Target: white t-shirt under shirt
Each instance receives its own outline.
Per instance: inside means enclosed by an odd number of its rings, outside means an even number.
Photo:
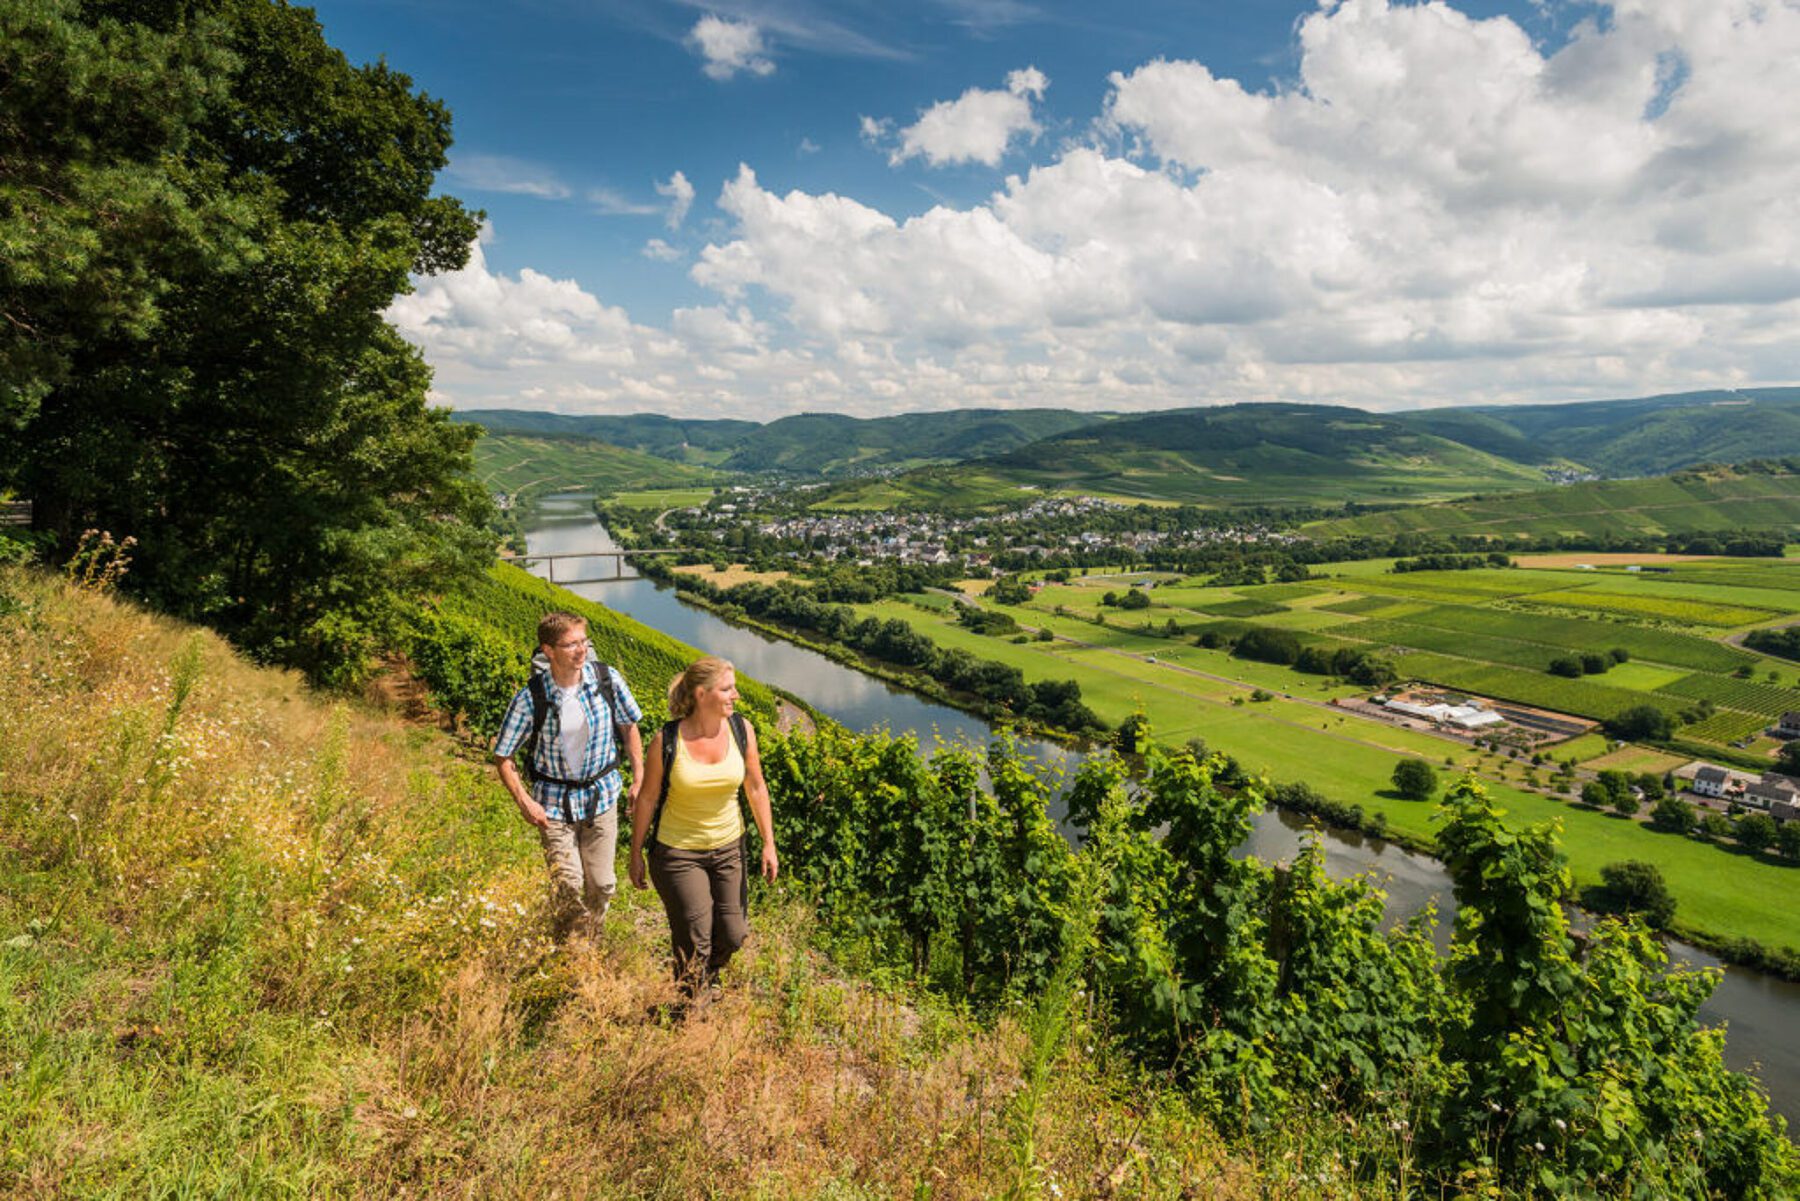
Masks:
[[[577,772],[581,770],[590,733],[590,726],[587,712],[580,699],[580,685],[563,690],[560,700],[559,719],[559,741],[564,761],[570,765],[570,770]]]

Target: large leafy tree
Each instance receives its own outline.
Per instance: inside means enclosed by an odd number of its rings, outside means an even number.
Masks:
[[[392,627],[406,597],[482,562],[487,499],[469,472],[473,433],[426,404],[429,368],[383,317],[410,277],[463,264],[479,217],[431,189],[450,142],[449,112],[384,64],[354,66],[327,43],[311,11],[261,0],[8,0],[0,10],[0,482],[35,500],[37,523],[66,547],[90,527],[138,537],[134,585],[162,608],[213,623],[250,648],[329,682],[350,678]]]

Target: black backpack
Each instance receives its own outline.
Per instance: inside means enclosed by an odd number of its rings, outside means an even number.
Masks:
[[[672,767],[675,757],[679,733],[680,719],[668,721],[662,728],[661,755],[662,769],[661,785],[650,820],[644,844],[647,848],[655,843],[662,810],[668,794]],[[746,721],[741,714],[734,712],[729,715],[729,726],[741,757],[748,761]],[[738,796],[742,798],[741,785]]]
[[[631,724],[623,721],[610,666],[603,661],[592,657],[590,641],[590,661],[595,667],[602,694],[615,727],[615,754],[596,774],[585,779],[573,780],[552,776],[539,770],[536,761],[543,728],[550,706],[547,681],[548,670],[536,670],[536,658],[528,684],[532,709],[532,726],[514,754],[514,761],[528,785],[540,781],[572,787],[590,787],[619,768],[621,762],[619,754],[623,747],[623,733]]]

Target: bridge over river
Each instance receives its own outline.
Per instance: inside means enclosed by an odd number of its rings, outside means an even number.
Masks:
[[[501,556],[501,560],[531,571],[533,565],[542,565],[543,571],[533,573],[543,575],[550,583],[566,586],[645,578],[635,572],[626,574],[627,560],[635,556],[662,556],[709,552],[696,552],[687,548],[657,548],[634,550],[600,550],[571,553],[550,553]],[[570,566],[559,576],[557,564],[591,563],[596,560],[611,560],[612,573],[581,577],[584,567]]]

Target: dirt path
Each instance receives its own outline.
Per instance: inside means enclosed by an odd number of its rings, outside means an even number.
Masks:
[[[777,729],[783,733],[798,731],[809,735],[817,732],[817,726],[812,716],[803,709],[784,698],[777,698]]]

